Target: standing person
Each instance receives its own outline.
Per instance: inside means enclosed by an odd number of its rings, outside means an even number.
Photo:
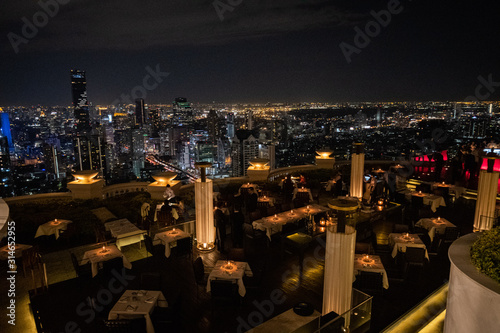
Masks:
[[[230,216],[232,227],[233,247],[243,247],[243,228],[244,220],[245,222],[244,216],[239,205],[235,205],[234,209]]]
[[[439,182],[441,178],[441,174],[444,164],[444,160],[443,156],[440,152],[436,151],[433,156],[433,160],[435,161],[435,181]]]
[[[256,190],[252,187],[249,189],[249,193],[247,207],[247,213],[249,213],[254,211],[257,209],[258,195]]]
[[[294,185],[290,175],[288,175],[285,180],[283,186],[283,190],[286,202],[290,202],[292,199],[293,195]]]
[[[226,229],[225,216],[221,209],[220,208],[221,204],[217,203],[217,206],[215,207],[214,214],[214,222],[216,229],[216,241],[218,248],[219,252],[224,253],[225,249]]]

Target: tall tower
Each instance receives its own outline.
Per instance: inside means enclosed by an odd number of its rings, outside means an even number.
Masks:
[[[6,137],[9,149],[12,150],[14,149],[10,127],[9,114],[5,112],[0,112],[0,135]]]
[[[253,112],[252,110],[248,110],[246,114],[246,129],[251,130],[252,130],[254,125],[253,122]]]
[[[234,137],[235,133],[234,117],[234,113],[229,113],[227,116],[227,136],[230,140],[231,139]]]
[[[135,111],[136,125],[137,125],[141,126],[147,123],[147,116],[145,107],[144,100],[143,98],[139,98],[135,100],[136,108],[135,106]]]
[[[90,124],[89,109],[87,96],[86,83],[86,76],[85,71],[75,70],[71,70],[72,101],[74,108],[74,113],[76,124],[76,134],[81,135],[89,133],[91,128]]]

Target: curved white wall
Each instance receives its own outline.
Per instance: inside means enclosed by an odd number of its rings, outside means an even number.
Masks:
[[[475,333],[500,332],[500,284],[494,280],[479,272],[470,260],[470,247],[480,234],[474,233],[462,237],[453,243],[449,250],[449,256],[451,264],[449,287],[444,328],[444,333]]]

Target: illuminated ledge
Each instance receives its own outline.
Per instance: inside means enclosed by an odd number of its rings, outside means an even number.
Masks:
[[[447,283],[443,285],[410,310],[399,318],[392,324],[382,331],[384,333],[396,333],[403,332],[407,333],[416,332],[421,332],[422,329],[426,327],[430,327],[431,323],[436,324],[435,322],[436,318],[442,314],[446,307],[446,302],[449,288]]]

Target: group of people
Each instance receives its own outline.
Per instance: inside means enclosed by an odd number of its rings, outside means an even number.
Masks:
[[[364,179],[364,192],[363,197],[364,201],[368,204],[372,204],[376,202],[379,198],[384,197],[390,200],[394,200],[397,186],[397,174],[391,169],[388,171],[374,175],[367,170],[365,170]]]
[[[216,245],[218,250],[222,253],[226,252],[227,225],[231,225],[231,232],[233,244],[234,247],[243,247],[243,226],[245,219],[241,206],[237,204],[230,211],[225,203],[221,202],[217,202],[214,208],[214,225],[216,229]]]
[[[458,150],[456,156],[451,159],[450,167],[451,175],[451,180],[453,184],[460,183],[465,183],[466,186],[471,181],[477,179],[483,162],[484,157],[492,154],[495,155],[493,151],[498,148],[500,148],[500,145],[492,141],[488,143],[486,142],[475,142],[474,141],[461,145]]]

